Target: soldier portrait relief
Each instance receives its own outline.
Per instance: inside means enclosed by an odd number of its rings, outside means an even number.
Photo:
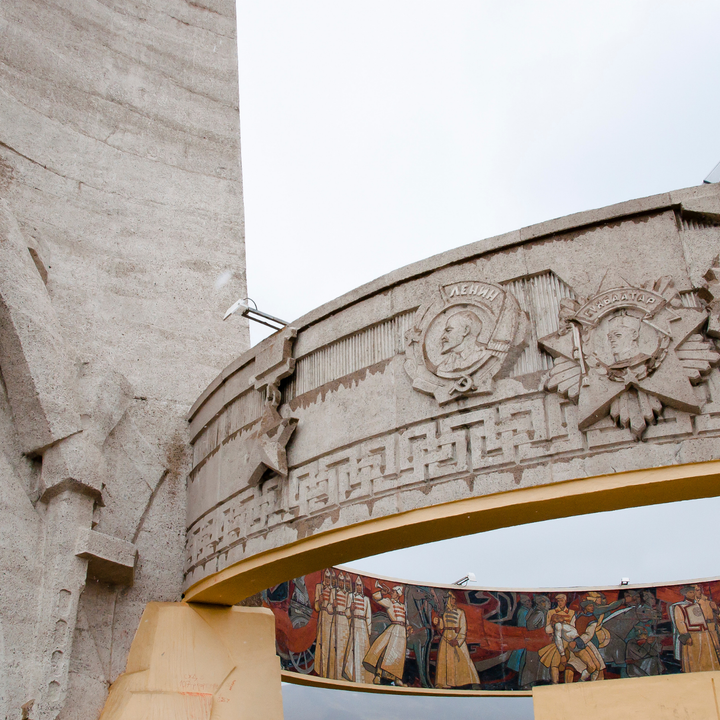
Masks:
[[[621,313],[610,317],[607,336],[616,364],[612,367],[625,367],[646,360],[648,356],[640,353],[638,342],[641,320],[625,313]]]
[[[696,414],[702,410],[692,386],[702,381],[720,361],[720,356],[712,342],[704,338],[701,332],[709,313],[701,306],[684,304],[670,277],[662,278],[643,287],[634,287],[606,277],[596,295],[587,299],[565,299],[560,302],[559,329],[556,333],[539,339],[539,344],[554,357],[554,364],[546,384],[547,389],[564,395],[578,404],[578,426],[583,431],[608,415],[621,427],[629,429],[640,440],[648,426],[656,424],[665,406]]]

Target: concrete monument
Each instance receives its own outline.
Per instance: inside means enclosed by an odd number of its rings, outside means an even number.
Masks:
[[[48,3],[6,0],[0,8],[0,460],[3,589],[0,598],[0,715],[31,720],[194,716],[208,719],[280,716],[280,664],[272,654],[270,609],[229,607],[295,577],[295,622],[306,616],[304,576],[362,555],[533,520],[720,493],[720,192],[717,185],[692,188],[562,218],[456,249],[392,273],[306,314],[250,351],[246,324],[233,334],[222,328],[222,311],[245,292],[234,1],[230,0]],[[361,678],[389,692],[403,692],[402,655],[409,649],[421,657],[420,689],[446,694],[457,684],[476,686],[473,649],[459,650],[471,612],[453,599],[435,618],[443,665],[430,688],[431,596],[377,585],[372,597],[395,625],[378,632],[347,572],[320,590],[315,612],[326,611],[324,682],[337,685]],[[670,612],[679,644],[712,642],[717,620],[697,613],[717,602],[700,585],[686,587]],[[579,647],[560,593],[546,670],[559,678],[563,643]],[[641,627],[624,645],[640,669],[657,666]],[[685,669],[712,669],[696,652],[678,649]],[[575,653],[596,680],[602,670],[593,651]],[[526,614],[550,605],[541,595]],[[332,626],[330,605],[344,616]],[[307,652],[294,660],[307,670]]]

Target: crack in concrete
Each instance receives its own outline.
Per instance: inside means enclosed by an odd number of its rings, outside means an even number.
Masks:
[[[144,523],[158,493],[170,473],[169,469],[165,469],[155,487],[152,491],[134,534],[131,542],[135,544],[142,530]]]

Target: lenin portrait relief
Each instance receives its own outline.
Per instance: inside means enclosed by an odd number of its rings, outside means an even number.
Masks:
[[[483,325],[481,320],[473,311],[465,309],[450,315],[446,320],[444,329],[440,339],[440,346],[441,360],[437,368],[438,373],[450,375],[469,370],[481,360],[485,354],[486,344],[480,341]]]

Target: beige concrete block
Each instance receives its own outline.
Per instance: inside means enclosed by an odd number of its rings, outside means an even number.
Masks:
[[[170,603],[149,603],[144,612],[129,655],[126,672],[112,686],[101,720],[175,720],[179,718],[191,720],[248,720],[263,717],[269,720],[282,720],[282,704],[279,661],[275,653],[274,617],[271,611],[261,608],[231,608]]]
[[[720,684],[720,672],[700,672],[679,675],[624,679],[535,687],[533,691],[533,703],[535,720],[615,720],[619,718],[632,718],[636,720],[714,720],[720,716],[718,712],[718,688]]]

